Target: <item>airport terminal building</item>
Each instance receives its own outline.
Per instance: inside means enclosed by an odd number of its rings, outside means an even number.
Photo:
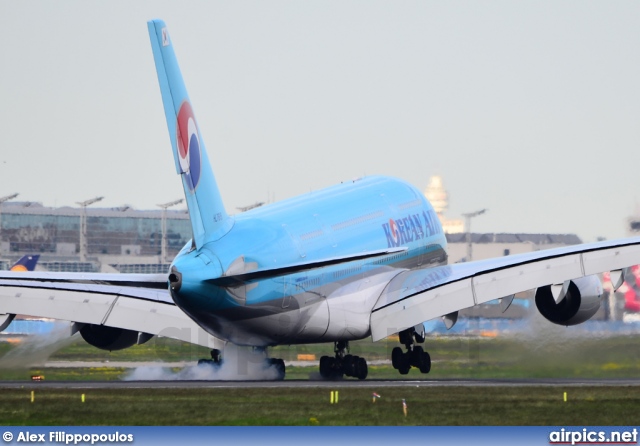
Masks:
[[[4,269],[24,254],[40,254],[39,268],[52,271],[123,272],[153,273],[166,271],[171,260],[191,238],[191,227],[187,210],[136,210],[126,206],[119,208],[46,207],[34,202],[7,202],[0,205],[0,268]],[[166,245],[166,256],[162,259],[163,213],[166,225],[165,235]],[[82,235],[83,219],[87,223]]]

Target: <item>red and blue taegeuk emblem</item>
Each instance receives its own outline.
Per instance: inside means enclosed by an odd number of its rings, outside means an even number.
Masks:
[[[181,172],[185,175],[186,182],[190,190],[194,191],[199,182],[201,171],[201,152],[200,147],[199,134],[192,108],[189,102],[185,101],[181,106],[177,118],[177,139],[178,155]]]

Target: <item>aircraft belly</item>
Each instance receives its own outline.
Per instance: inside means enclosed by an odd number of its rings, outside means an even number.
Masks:
[[[206,330],[224,339],[239,345],[264,346],[289,343],[293,344],[318,342],[326,332],[329,322],[329,312],[326,299],[318,293],[304,292],[289,297],[283,302],[283,298],[248,305],[216,310],[209,312],[205,311],[190,315]]]
[[[362,339],[370,334],[370,322],[371,310],[389,281],[401,271],[398,270],[387,270],[383,272],[366,276],[357,280],[348,282],[337,288],[327,297],[330,319],[328,328],[322,340],[327,341],[350,339]]]

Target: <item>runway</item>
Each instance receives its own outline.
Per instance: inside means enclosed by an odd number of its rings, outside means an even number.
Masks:
[[[371,388],[398,387],[534,387],[538,386],[549,387],[582,387],[587,386],[604,387],[619,386],[640,387],[640,379],[463,379],[411,380],[366,380],[345,379],[332,381],[318,380],[251,381],[197,381],[193,380],[171,381],[160,380],[156,381],[36,381],[0,381],[0,388],[10,389],[23,388],[33,389],[37,388],[86,389],[132,389],[136,388],[151,389],[232,388]]]

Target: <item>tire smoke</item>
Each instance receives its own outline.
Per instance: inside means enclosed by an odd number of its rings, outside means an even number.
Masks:
[[[221,365],[213,365],[207,364],[188,366],[178,371],[174,371],[165,367],[160,363],[154,366],[142,366],[134,369],[122,378],[126,381],[162,381],[195,380],[228,381],[273,380],[278,379],[278,371],[275,366],[271,365],[266,362],[264,353],[256,352],[247,347],[239,347],[228,343],[224,351],[224,357]]]

